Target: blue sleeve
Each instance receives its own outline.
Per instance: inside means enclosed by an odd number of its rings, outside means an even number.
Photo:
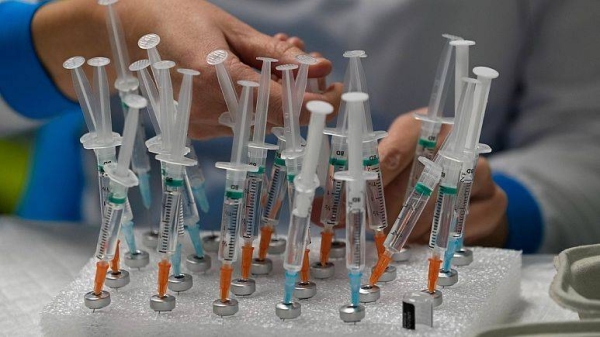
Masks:
[[[508,236],[505,248],[521,250],[525,253],[535,253],[541,244],[543,236],[543,222],[540,208],[536,200],[527,188],[517,180],[504,174],[497,172],[493,174],[493,179],[497,185],[505,191],[508,201],[507,213],[508,227]]]
[[[36,119],[43,119],[53,117],[75,109],[77,105],[62,94],[55,85],[38,58],[33,43],[31,31],[31,23],[35,13],[45,2],[32,4],[15,1],[0,2],[0,95],[11,108],[25,117]]]

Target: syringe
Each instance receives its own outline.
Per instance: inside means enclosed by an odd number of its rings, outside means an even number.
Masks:
[[[401,210],[399,215],[386,238],[384,245],[385,251],[379,257],[376,265],[372,271],[367,288],[371,289],[375,289],[375,285],[389,264],[392,259],[393,254],[401,251],[421,214],[433,191],[441,178],[442,170],[441,166],[424,157],[418,158],[425,167],[418,180],[412,192],[406,200]]]
[[[185,193],[184,186],[185,166],[197,165],[196,161],[183,157],[186,151],[185,142],[187,134],[191,101],[192,76],[200,75],[198,71],[187,69],[177,69],[183,76],[179,97],[180,101],[177,110],[174,105],[170,70],[176,64],[171,61],[160,61],[152,65],[159,74],[161,128],[162,132],[161,152],[155,158],[160,161],[164,172],[162,176],[164,188],[162,196],[162,204],[161,219],[159,229],[159,242],[157,250],[162,254],[161,260],[158,264],[158,294],[151,297],[150,306],[153,310],[160,312],[173,310],[176,304],[175,297],[166,294],[171,264],[168,259],[177,251],[178,238],[182,233],[183,225],[182,194]]]
[[[127,189],[138,184],[138,180],[134,173],[128,169],[130,163],[139,115],[139,109],[146,107],[146,99],[136,95],[127,95],[123,101],[131,110],[125,121],[123,141],[117,163],[112,162],[104,165],[104,170],[110,179],[109,194],[104,210],[101,228],[95,255],[100,260],[96,265],[96,271],[94,289],[84,296],[84,304],[91,309],[100,309],[110,304],[110,294],[102,290],[109,265],[108,261],[114,258],[116,259],[114,268],[117,268],[120,282],[125,284],[129,281],[128,272],[118,269],[118,259],[115,255],[117,250],[120,227],[127,198]]]
[[[238,84],[242,86],[242,96],[235,124],[231,158],[231,162],[216,162],[215,167],[227,170],[221,227],[221,240],[219,248],[218,258],[222,262],[220,274],[220,297],[213,302],[213,312],[220,316],[227,316],[234,315],[238,310],[238,301],[229,298],[229,292],[233,267],[233,263],[237,260],[239,235],[241,226],[242,216],[244,212],[244,191],[247,172],[258,172],[258,167],[244,163],[244,157],[247,157],[247,142],[249,137],[253,100],[253,90],[260,85],[250,81],[239,81]]]
[[[247,296],[253,294],[256,288],[255,282],[250,276],[254,248],[253,243],[257,236],[259,223],[261,216],[260,200],[263,193],[263,187],[265,183],[265,171],[266,159],[268,150],[276,150],[278,146],[271,144],[265,143],[265,137],[271,76],[271,64],[277,60],[265,57],[258,57],[257,59],[263,61],[261,72],[255,116],[254,130],[252,142],[248,143],[248,163],[259,170],[256,172],[248,172],[246,180],[246,185],[244,195],[245,210],[242,220],[241,234],[243,239],[241,269],[241,277],[232,281],[231,290],[235,295],[242,296]]]
[[[276,315],[282,319],[290,319],[297,318],[301,313],[301,305],[291,299],[296,287],[296,280],[298,273],[302,268],[308,253],[307,245],[310,240],[309,235],[311,209],[316,188],[320,186],[316,172],[322,140],[322,134],[325,124],[326,115],[333,112],[333,107],[328,103],[320,101],[312,101],[307,103],[307,108],[311,113],[309,125],[308,138],[300,174],[294,178],[295,196],[288,231],[288,242],[284,256],[285,280],[283,301],[276,305]],[[316,286],[310,288],[316,290]]]
[[[452,285],[458,281],[458,273],[454,270],[449,270],[445,273],[440,273],[441,260],[442,254],[446,251],[452,218],[457,204],[457,190],[461,167],[464,165],[466,159],[464,155],[465,140],[467,136],[467,129],[465,123],[471,123],[474,93],[478,81],[473,79],[465,78],[465,83],[459,104],[455,126],[435,158],[435,162],[441,165],[443,169],[432,221],[429,244],[431,255],[429,260],[427,292],[434,297],[434,307],[442,303],[441,292],[435,292],[439,277],[442,286]]]
[[[418,158],[422,156],[430,160],[434,158],[438,137],[442,124],[451,124],[452,120],[443,117],[443,110],[450,81],[447,79],[451,76],[453,69],[450,65],[453,49],[450,42],[463,39],[460,37],[444,34],[443,37],[448,40],[444,45],[437,68],[432,90],[426,115],[415,114],[414,117],[421,122],[421,129],[415,152],[414,158]],[[419,160],[413,160],[408,182],[405,200],[408,200],[409,195],[411,194],[424,167]]]
[[[334,180],[334,174],[347,169],[347,145],[346,140],[347,118],[347,110],[345,107],[345,102],[342,101],[337,119],[335,128],[325,129],[324,133],[331,136],[331,143],[327,181],[326,180],[320,220],[324,227],[321,233],[320,261],[312,265],[312,270],[316,277],[323,278],[327,278],[333,276],[334,271],[333,264],[329,260],[334,234],[334,227],[338,225],[342,210],[344,190],[344,182]],[[366,57],[366,53],[361,50],[353,50],[347,51],[342,55],[349,60],[344,79],[344,92],[365,92],[362,88],[366,86],[361,81],[362,75],[362,66],[359,58]],[[345,244],[341,248],[345,249]]]
[[[448,247],[444,258],[443,271],[450,271],[452,262],[456,265],[467,265],[471,263],[473,259],[473,254],[470,250],[462,248],[464,227],[466,218],[468,212],[471,189],[477,161],[480,153],[487,153],[491,152],[491,148],[485,144],[477,143],[479,139],[481,131],[481,124],[472,126],[479,128],[474,131],[476,136],[469,140],[470,142],[465,149],[465,155],[467,159],[461,169],[457,200],[457,211],[453,214],[451,231],[448,240]],[[481,95],[483,95],[483,100],[475,103],[484,106],[477,108],[477,113],[484,115],[492,79],[498,77],[499,73],[490,68],[484,67],[477,67],[472,70],[481,84]],[[472,117],[479,120],[484,118],[476,115]]]
[[[339,311],[341,319],[345,322],[358,322],[365,317],[365,308],[359,302],[359,294],[361,279],[365,264],[366,193],[365,188],[366,181],[377,179],[377,174],[363,170],[363,142],[364,104],[368,98],[367,93],[355,92],[342,94],[342,98],[348,106],[348,135],[347,140],[349,153],[348,158],[348,171],[342,171],[335,174],[334,179],[346,181],[346,267],[349,272],[351,299],[350,304],[342,306]]]
[[[132,75],[128,68],[130,63],[124,32],[117,13],[114,8],[114,4],[119,0],[98,0],[99,4],[107,8],[106,18],[111,48],[117,71],[117,79],[115,83],[115,87],[119,92],[121,100],[129,93],[137,93],[139,83],[136,77]],[[132,169],[138,176],[140,182],[139,187],[145,209],[149,209],[151,205],[150,176],[150,164],[148,154],[144,145],[145,139],[145,132],[141,118],[139,120],[140,125],[138,126],[132,161]],[[126,109],[123,109],[124,117],[127,113]]]
[[[287,185],[287,172],[285,164],[285,160],[281,158],[281,152],[285,149],[286,143],[281,128],[273,128],[272,131],[278,137],[277,148],[271,170],[270,176],[267,180],[267,186],[263,190],[261,197],[260,236],[258,257],[252,260],[251,273],[257,275],[265,275],[271,272],[272,268],[272,261],[267,256],[268,251],[275,228],[278,223],[280,209],[285,197]]]

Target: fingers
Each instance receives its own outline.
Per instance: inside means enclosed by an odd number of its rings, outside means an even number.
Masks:
[[[506,240],[507,236],[507,227],[505,218],[507,203],[507,198],[505,192],[495,184],[492,193],[490,197],[484,199],[472,200],[470,204],[469,213],[466,220],[465,234],[465,244],[471,244],[489,246],[502,246]]]
[[[276,38],[263,34],[240,22],[236,25],[230,25],[225,34],[232,49],[235,51],[242,61],[256,68],[260,68],[260,61],[256,60],[256,57],[262,56],[274,58],[278,60],[278,64],[297,63],[294,57],[305,52],[303,50],[304,45],[303,41],[298,38],[293,37],[286,40],[281,40],[286,34],[278,34]],[[316,64],[309,67],[309,77],[323,77],[330,73],[332,69],[332,65],[330,61],[321,57]]]
[[[381,141],[379,146],[379,150],[381,161],[381,168],[384,186],[388,184],[392,181],[403,171],[407,169],[412,161],[419,133],[420,127],[419,121],[415,120],[412,113],[407,113],[398,117],[389,128],[388,132],[388,136]]]
[[[474,178],[471,195],[471,199],[484,199],[492,197],[495,192],[495,185],[492,179],[491,170],[489,163],[485,158],[479,158],[475,170]]]

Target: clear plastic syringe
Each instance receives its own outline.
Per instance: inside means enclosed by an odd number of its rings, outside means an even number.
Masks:
[[[443,170],[438,192],[431,228],[429,244],[431,255],[429,259],[427,292],[431,294],[435,293],[440,273],[441,259],[448,246],[448,238],[452,219],[456,211],[458,186],[461,168],[471,159],[463,155],[466,144],[466,139],[470,138],[468,126],[473,122],[473,104],[475,88],[481,82],[469,78],[465,78],[461,97],[459,103],[459,109],[453,129],[437,155],[435,161],[442,166]],[[442,275],[447,281],[443,285],[453,285],[457,280],[457,273]]]
[[[293,205],[294,188],[293,183],[295,176],[300,173],[302,161],[304,155],[304,151],[300,134],[299,121],[295,108],[297,106],[296,97],[295,80],[294,82],[292,71],[299,67],[293,64],[286,64],[275,67],[282,72],[282,107],[284,118],[284,128],[285,150],[281,152],[281,156],[285,160],[286,164],[288,187],[288,202]]]
[[[107,306],[110,302],[110,294],[102,289],[105,281],[108,268],[108,261],[114,258],[118,261],[118,257],[115,257],[119,240],[119,233],[127,199],[127,189],[138,184],[137,177],[129,168],[139,115],[139,109],[146,107],[146,99],[136,95],[128,95],[124,98],[124,102],[132,110],[125,121],[123,142],[117,163],[112,162],[104,165],[104,169],[110,180],[109,195],[105,207],[95,255],[100,261],[96,263],[96,272],[93,290],[85,295],[84,302],[87,307],[94,310]]]
[[[453,258],[458,257],[459,265],[469,264],[472,260],[472,252],[462,248],[465,221],[468,211],[472,184],[479,154],[491,152],[491,148],[484,144],[478,143],[481,131],[482,122],[479,124],[473,123],[472,128],[477,128],[473,132],[476,136],[470,138],[468,143],[465,148],[465,155],[467,159],[461,169],[460,178],[458,189],[456,212],[453,214],[451,230],[448,240],[448,248],[445,253],[442,271],[450,271]],[[490,68],[484,67],[477,67],[472,70],[481,84],[481,90],[476,93],[482,97],[475,101],[476,107],[475,113],[478,115],[471,117],[477,120],[483,120],[489,94],[492,79],[499,77],[498,72]]]
[[[306,154],[303,159],[301,172],[295,178],[295,194],[292,213],[290,219],[288,234],[288,243],[284,255],[285,281],[283,302],[276,304],[276,314],[282,319],[290,319],[298,317],[301,312],[300,304],[292,300],[298,273],[302,268],[309,240],[310,217],[315,191],[320,184],[316,172],[322,141],[322,134],[325,124],[326,115],[333,112],[333,107],[328,103],[320,101],[312,101],[307,103],[307,108],[311,113],[306,149]]]
[[[156,156],[157,160],[161,161],[163,185],[161,217],[159,228],[159,240],[157,249],[162,256],[158,266],[158,293],[150,298],[150,307],[157,312],[174,310],[176,301],[174,297],[166,294],[171,264],[168,259],[177,251],[178,237],[182,234],[183,224],[182,196],[185,192],[184,187],[185,166],[197,165],[197,162],[184,156],[187,150],[185,143],[188,128],[191,99],[192,76],[200,75],[198,71],[187,69],[177,69],[183,76],[179,104],[176,110],[174,105],[170,70],[176,64],[171,61],[160,61],[152,65],[159,73],[160,91],[160,107],[162,138],[162,152]]]
[[[421,215],[433,191],[441,178],[442,170],[441,166],[424,157],[418,157],[425,168],[423,170],[412,192],[404,203],[399,215],[386,238],[384,244],[385,252],[379,256],[376,266],[373,269],[369,281],[369,286],[374,286],[385,271],[391,260],[393,254],[401,251],[405,244],[417,221]]]
[[[222,264],[220,271],[220,297],[213,302],[213,312],[220,316],[227,316],[235,314],[238,310],[237,300],[228,298],[233,269],[233,263],[237,260],[239,235],[244,208],[244,191],[247,172],[258,172],[258,167],[244,163],[244,158],[247,153],[247,143],[249,136],[252,112],[253,90],[260,84],[249,81],[240,81],[237,83],[243,87],[241,100],[238,109],[238,117],[235,122],[233,143],[230,162],[217,162],[214,166],[226,170],[226,181],[222,215],[220,242],[218,257]]]
[[[271,71],[271,64],[278,61],[274,59],[265,57],[258,57],[257,59],[263,62],[261,71],[255,117],[254,130],[252,141],[248,143],[248,163],[257,168],[257,172],[248,172],[246,180],[245,197],[244,195],[245,209],[242,222],[241,235],[243,240],[241,270],[241,277],[233,281],[232,286],[232,292],[237,295],[247,296],[255,292],[255,281],[250,278],[250,274],[252,263],[252,257],[254,249],[253,243],[257,236],[261,215],[261,197],[265,183],[265,173],[266,159],[268,150],[276,150],[278,146],[271,144],[265,143],[265,138],[268,107],[268,100],[270,91]]]
[[[324,133],[331,136],[331,145],[330,149],[328,173],[320,216],[320,220],[324,227],[321,233],[320,260],[320,266],[327,266],[334,234],[334,227],[339,224],[339,220],[343,203],[344,185],[344,181],[336,181],[333,174],[347,169],[347,145],[346,141],[347,115],[347,110],[345,107],[345,102],[342,101],[337,119],[335,128],[325,129]],[[360,88],[364,86],[360,82],[362,65],[360,63],[360,57],[366,57],[366,53],[361,50],[346,51],[343,56],[349,60],[344,79],[344,92],[350,92],[354,91],[363,92]]]
[[[348,135],[347,139],[348,147],[348,171],[342,171],[335,174],[334,179],[346,181],[346,267],[349,272],[351,303],[340,308],[340,318],[346,322],[357,322],[363,319],[365,315],[365,309],[359,302],[359,293],[362,275],[365,265],[365,239],[366,217],[366,194],[365,187],[367,180],[373,180],[377,178],[377,174],[363,170],[363,151],[364,103],[369,97],[366,93],[357,92],[343,93],[342,98],[348,107]]]
[[[453,49],[450,42],[463,39],[460,37],[444,34],[443,37],[447,40],[442,51],[437,68],[432,90],[426,115],[415,114],[414,117],[421,122],[421,129],[415,152],[414,158],[418,158],[422,156],[430,160],[434,158],[438,137],[442,124],[448,124],[452,123],[452,119],[443,118],[443,110],[450,81],[449,78],[451,76],[453,69],[450,65]],[[407,200],[409,195],[411,194],[423,169],[423,165],[417,160],[413,160],[406,193],[405,200]]]
[[[107,11],[106,20],[113,57],[117,71],[117,79],[115,83],[115,88],[119,91],[119,95],[122,101],[125,95],[132,93],[137,93],[139,83],[136,77],[129,71],[129,57],[125,37],[122,26],[117,13],[113,7],[119,0],[98,0],[98,4],[106,7]],[[142,123],[142,119],[139,119],[140,126],[138,126],[132,161],[132,168],[139,178],[139,187],[144,207],[149,210],[151,204],[150,177],[150,163],[148,154],[144,145],[145,139],[145,131]],[[122,103],[124,116],[128,113]]]
[[[237,93],[234,88],[233,83],[229,74],[223,63],[225,62],[228,56],[228,52],[224,50],[215,50],[207,55],[206,60],[209,65],[214,65],[216,72],[218,81],[224,97],[228,112],[231,118],[231,121],[236,122],[236,117],[238,110],[238,100]]]

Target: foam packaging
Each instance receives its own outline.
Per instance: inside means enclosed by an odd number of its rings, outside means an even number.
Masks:
[[[194,287],[188,291],[177,295],[177,306],[173,312],[157,314],[149,308],[149,299],[156,291],[156,265],[159,255],[151,252],[151,264],[143,270],[131,270],[131,284],[117,291],[109,288],[112,300],[111,305],[94,313],[83,305],[83,295],[92,289],[95,261],[91,258],[74,281],[57,295],[43,310],[41,319],[42,331],[49,336],[79,335],[92,336],[121,335],[140,336],[174,335],[231,336],[303,336],[307,335],[396,336],[467,336],[504,321],[518,301],[520,289],[521,253],[517,251],[481,248],[474,248],[475,260],[471,265],[459,268],[459,283],[444,290],[444,303],[434,310],[434,326],[411,331],[402,329],[402,298],[405,292],[425,289],[427,261],[427,247],[412,247],[412,258],[407,263],[397,264],[398,276],[396,280],[382,285],[381,299],[375,303],[366,304],[366,319],[355,325],[342,323],[337,310],[349,302],[350,294],[344,260],[336,260],[336,276],[328,280],[317,281],[317,296],[301,302],[302,314],[298,319],[282,321],[275,315],[275,304],[282,300],[283,292],[283,269],[280,257],[271,255],[275,268],[269,276],[255,276],[257,291],[248,298],[238,298],[240,309],[236,316],[221,318],[212,313],[212,303],[218,296],[219,275],[217,258],[213,255],[213,266],[206,274],[194,274]],[[375,261],[375,247],[369,242],[367,264],[363,282],[367,281],[368,271]],[[317,261],[320,239],[316,236],[312,242],[311,261]],[[190,246],[183,248],[188,255],[192,250]],[[237,265],[233,277],[240,275]]]

